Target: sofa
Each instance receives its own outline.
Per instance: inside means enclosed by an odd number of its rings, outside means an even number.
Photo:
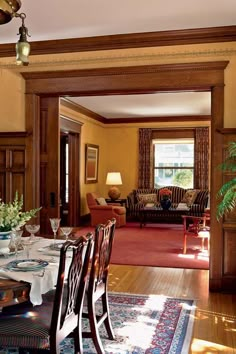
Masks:
[[[185,214],[196,216],[202,216],[208,204],[209,192],[208,190],[192,189],[186,189],[176,186],[167,186],[157,189],[158,188],[139,189],[133,189],[127,197],[127,210],[129,219],[133,219],[140,220],[140,209],[147,205],[151,204],[161,208],[160,201],[160,191],[167,187],[171,192],[171,207],[176,208],[184,205],[188,210]],[[162,212],[160,213],[162,218],[166,220],[170,221],[170,216],[174,222],[179,221],[183,222],[179,214],[176,221],[175,213],[170,213],[167,209],[164,213]],[[189,195],[194,196],[191,201],[185,198]]]
[[[126,208],[122,206],[109,204],[106,203],[105,198],[100,197],[99,194],[95,193],[87,193],[86,196],[87,204],[90,211],[91,219],[91,226],[95,226],[101,223],[104,224],[110,219],[115,218],[116,220],[116,227],[118,228],[126,225]]]

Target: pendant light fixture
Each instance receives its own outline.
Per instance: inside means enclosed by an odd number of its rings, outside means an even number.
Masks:
[[[20,18],[22,22],[21,26],[20,26],[18,35],[20,36],[19,40],[16,44],[16,63],[19,65],[28,65],[29,63],[28,56],[29,58],[30,50],[30,45],[27,40],[27,37],[30,36],[24,22],[26,17],[26,13],[18,13],[19,10],[21,6],[21,1],[19,0],[0,0],[0,25],[5,24],[11,21],[13,17]]]

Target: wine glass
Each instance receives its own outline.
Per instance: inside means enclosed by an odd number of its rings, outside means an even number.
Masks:
[[[34,241],[35,239],[35,233],[37,233],[39,231],[40,227],[40,225],[36,224],[31,224],[33,225],[28,224],[30,225],[25,225],[26,231],[30,233],[30,241]]]
[[[71,232],[72,232],[73,228],[71,227],[62,227],[60,228],[62,232],[66,239],[67,242],[68,238],[68,237]]]
[[[55,247],[55,242],[57,234],[57,231],[60,225],[60,223],[61,219],[59,218],[50,218],[50,222],[51,226],[54,236],[54,240],[53,244]]]

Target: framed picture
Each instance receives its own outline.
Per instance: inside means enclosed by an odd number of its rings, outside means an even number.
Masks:
[[[85,183],[96,183],[98,180],[98,166],[99,150],[99,146],[91,144],[86,144],[85,153]]]

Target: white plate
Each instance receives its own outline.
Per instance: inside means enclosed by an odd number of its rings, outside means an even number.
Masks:
[[[38,270],[47,266],[48,264],[48,262],[43,260],[32,259],[29,259],[25,260],[18,260],[10,262],[5,267],[11,270],[18,270],[25,271]]]

